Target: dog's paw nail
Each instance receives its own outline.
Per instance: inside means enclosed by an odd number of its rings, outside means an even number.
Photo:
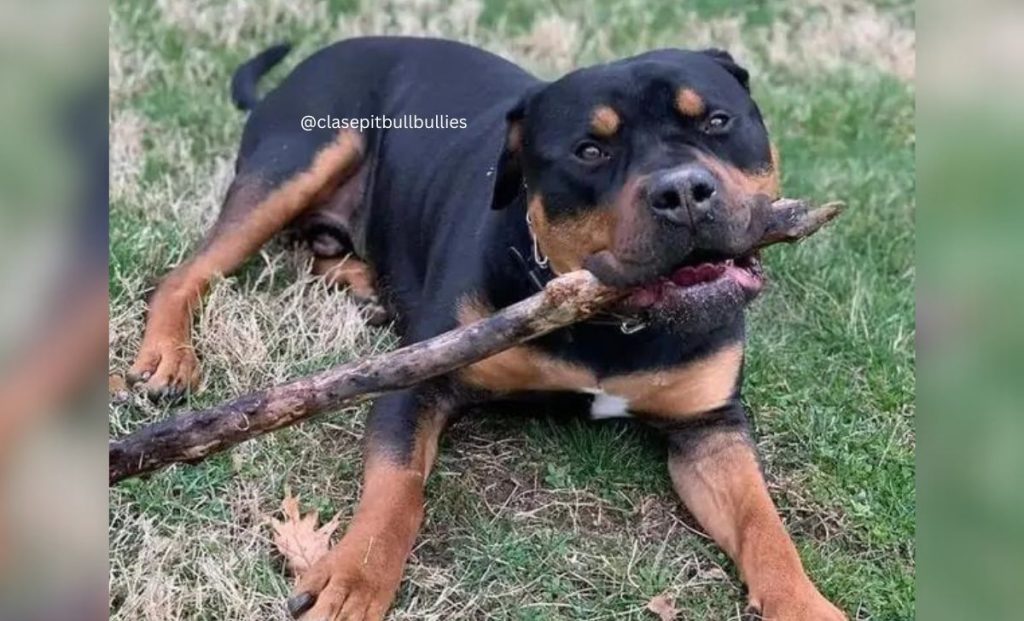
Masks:
[[[312,607],[315,603],[316,599],[314,595],[308,592],[304,592],[288,599],[286,606],[288,611],[292,618],[297,619]]]

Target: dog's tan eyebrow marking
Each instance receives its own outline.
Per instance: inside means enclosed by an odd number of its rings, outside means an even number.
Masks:
[[[618,130],[621,124],[621,119],[618,113],[612,107],[605,105],[600,105],[593,109],[591,116],[591,129],[596,136],[603,137],[609,137],[614,135]]]
[[[679,89],[676,96],[676,106],[678,110],[683,116],[696,118],[703,115],[706,107],[703,98],[693,89],[684,87]]]

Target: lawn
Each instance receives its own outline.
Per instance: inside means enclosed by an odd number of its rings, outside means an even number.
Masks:
[[[126,370],[141,338],[146,294],[168,267],[183,259],[213,219],[230,178],[243,119],[229,101],[227,83],[236,64],[277,40],[293,40],[298,48],[266,82],[272,83],[312,50],[340,38],[362,34],[427,34],[469,41],[516,60],[547,78],[578,66],[664,46],[728,48],[752,71],[752,86],[781,152],[785,194],[847,201],[850,208],[837,225],[801,245],[768,251],[769,288],[752,309],[745,393],[773,495],[816,583],[853,618],[891,621],[914,616],[914,63],[914,5],[904,0],[793,0],[742,3],[719,0],[602,0],[598,2],[396,0],[377,2],[353,0],[115,0],[110,7],[111,102],[110,361],[112,371]],[[661,440],[639,426],[618,422],[586,424],[548,412],[483,412],[458,422],[444,438],[437,469],[428,486],[428,515],[391,619],[652,619],[645,602],[664,591],[675,598],[681,619],[737,619],[745,598],[734,568],[686,514],[670,489]],[[352,408],[260,439],[194,467],[179,467],[117,487],[110,493],[111,619],[282,619],[290,581],[274,551],[267,522],[289,487],[323,517],[350,516],[358,497],[364,408]],[[205,369],[204,388],[189,401],[199,406],[394,346],[393,334],[364,326],[356,306],[309,275],[306,257],[273,244],[236,276],[216,283],[197,320],[197,348]],[[123,433],[168,415],[173,408],[137,398],[110,406],[110,433]]]

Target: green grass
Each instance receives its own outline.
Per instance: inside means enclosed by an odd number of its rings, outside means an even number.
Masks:
[[[752,310],[745,393],[773,494],[813,579],[855,619],[911,619],[914,611],[914,89],[888,42],[853,37],[843,24],[872,19],[898,35],[914,26],[911,2],[844,3],[843,19],[829,21],[839,3],[825,0],[738,4],[721,0],[575,3],[523,0],[421,4],[261,0],[245,3],[116,0],[112,6],[111,53],[124,68],[112,78],[111,365],[116,372],[127,368],[141,335],[146,289],[196,244],[223,196],[242,122],[227,98],[227,81],[236,64],[269,43],[292,38],[300,48],[270,80],[278,78],[306,53],[342,35],[404,31],[463,38],[512,56],[548,77],[570,67],[665,45],[729,47],[752,69],[754,90],[781,152],[786,194],[847,201],[850,209],[835,226],[797,247],[775,248],[766,254],[771,286]],[[734,568],[678,505],[668,483],[662,440],[645,429],[621,421],[592,424],[532,413],[484,413],[458,423],[443,440],[437,469],[428,486],[428,516],[392,619],[653,619],[643,608],[650,597],[669,590],[683,619],[737,619],[744,594]],[[363,408],[355,408],[257,440],[195,467],[177,467],[111,491],[111,611],[115,619],[285,619],[280,603],[290,587],[264,523],[289,487],[325,519],[337,512],[348,518],[358,497]],[[267,249],[239,275],[217,284],[201,313],[197,343],[207,380],[190,405],[213,404],[238,393],[393,346],[393,334],[362,327],[350,302],[311,281],[301,258],[278,246]],[[120,434],[172,411],[138,399],[111,406],[111,430]],[[534,30],[544,18],[565,33],[562,47]]]

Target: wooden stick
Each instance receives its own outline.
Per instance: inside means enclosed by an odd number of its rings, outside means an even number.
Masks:
[[[180,462],[194,463],[248,439],[292,424],[340,406],[365,400],[386,392],[402,389],[450,372],[524,342],[589,317],[628,292],[603,286],[591,273],[581,270],[555,278],[539,293],[506,308],[481,321],[394,351],[337,367],[264,390],[257,391],[205,410],[186,412],[144,427],[109,443],[109,484]],[[802,201],[782,200],[773,205],[771,222],[761,244],[798,240],[809,235],[836,216],[841,208],[834,203],[813,211]]]
[[[806,202],[801,200],[783,198],[772,203],[766,229],[755,247],[762,248],[774,244],[783,242],[792,243],[807,237],[836,218],[846,208],[842,202],[831,202],[816,208],[810,208]]]
[[[244,396],[206,410],[187,412],[145,427],[109,444],[109,479],[112,483],[177,462],[194,462],[258,435],[281,428],[356,399],[364,400],[385,392],[401,389],[457,369],[506,349],[519,342],[536,337],[588,317],[623,294],[600,284],[589,272],[578,271],[554,279],[539,293],[509,307],[484,320],[391,352],[344,365]]]

